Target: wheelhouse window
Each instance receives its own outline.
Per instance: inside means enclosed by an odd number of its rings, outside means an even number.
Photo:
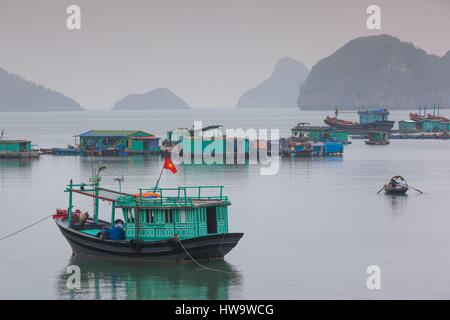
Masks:
[[[166,209],[164,210],[165,214],[165,223],[173,223],[173,214],[172,210]]]
[[[125,219],[127,223],[133,223],[135,222],[134,217],[133,210],[129,209],[123,209],[123,214]]]
[[[150,209],[145,209],[145,222],[148,224],[153,224],[155,221],[155,214],[154,210]]]
[[[182,208],[179,212],[180,219],[180,223],[184,223],[182,224],[186,223],[186,211],[183,209]]]

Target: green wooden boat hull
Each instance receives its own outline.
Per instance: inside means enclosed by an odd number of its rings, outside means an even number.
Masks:
[[[104,240],[94,235],[94,232],[85,232],[89,230],[101,229],[109,226],[109,223],[100,220],[98,224],[89,221],[85,226],[68,226],[67,218],[54,219],[60,230],[71,246],[75,255],[100,256],[106,256],[116,258],[162,261],[191,261],[189,255],[196,260],[221,259],[236,246],[244,233],[231,233],[215,234],[180,240],[176,240],[172,238],[160,241],[150,241]]]

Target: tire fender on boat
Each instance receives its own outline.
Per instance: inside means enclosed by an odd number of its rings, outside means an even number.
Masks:
[[[170,245],[176,247],[176,248],[180,248],[180,242],[179,237],[180,236],[176,235],[172,237],[168,240],[168,241]]]
[[[136,252],[140,251],[141,248],[143,244],[143,241],[141,240],[132,239],[129,243],[130,243],[130,246],[136,250]]]

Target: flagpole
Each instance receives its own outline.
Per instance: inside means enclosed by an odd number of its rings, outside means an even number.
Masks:
[[[155,186],[154,191],[156,190],[158,186],[164,169],[164,166],[163,166],[160,173],[159,177]]]

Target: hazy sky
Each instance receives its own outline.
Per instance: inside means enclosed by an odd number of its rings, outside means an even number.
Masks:
[[[355,37],[383,33],[394,35],[405,41],[411,42],[431,53],[442,55],[450,49],[450,0],[309,0],[148,0],[144,1],[132,0],[27,0],[0,0],[0,67],[70,96],[87,109],[108,109],[118,99],[130,93],[142,93],[158,87],[167,87],[186,101],[190,106],[198,108],[233,107],[243,92],[269,76],[276,62],[287,55],[299,60],[310,67]],[[382,31],[371,31],[366,28],[366,7],[371,4],[378,4],[382,11]],[[82,30],[68,30],[66,26],[66,8],[71,4],[80,5],[82,14]]]

